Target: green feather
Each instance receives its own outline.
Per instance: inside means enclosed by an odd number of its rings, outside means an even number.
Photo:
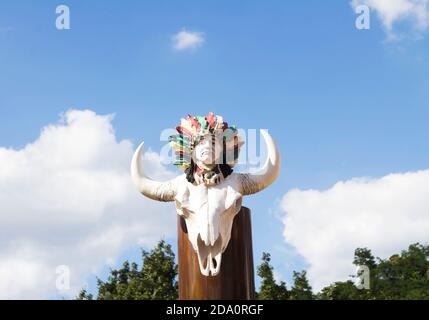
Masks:
[[[190,144],[190,140],[183,137],[177,136],[172,136],[169,138],[170,144],[180,146],[178,147],[190,148],[191,142]]]
[[[207,129],[208,127],[208,123],[205,118],[206,117],[198,116],[196,118],[200,125],[202,129]]]
[[[174,142],[178,142],[180,141],[184,143],[189,144],[191,143],[191,140],[187,137],[183,135],[173,135],[169,137],[169,142],[176,141]]]

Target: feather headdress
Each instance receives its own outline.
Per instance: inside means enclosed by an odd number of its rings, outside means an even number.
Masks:
[[[240,149],[244,143],[238,135],[238,132],[236,126],[228,126],[221,116],[216,116],[211,112],[206,116],[195,116],[188,115],[185,119],[181,119],[180,125],[176,127],[178,134],[169,137],[170,146],[171,146],[175,153],[176,159],[173,163],[180,169],[185,170],[191,165],[193,148],[195,147],[199,137],[211,134],[222,138],[223,144],[224,162],[232,167],[237,163]]]

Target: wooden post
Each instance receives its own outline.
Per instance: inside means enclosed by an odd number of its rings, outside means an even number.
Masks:
[[[222,256],[221,271],[217,276],[203,276],[200,271],[197,255],[193,249],[192,245],[188,239],[188,235],[185,221],[183,217],[178,216],[178,249],[179,271],[179,300],[255,300],[254,275],[251,226],[251,211],[247,208],[243,207],[239,213],[235,216],[231,233],[231,239],[226,250]]]

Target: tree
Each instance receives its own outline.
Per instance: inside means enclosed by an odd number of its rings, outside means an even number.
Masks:
[[[83,288],[77,297],[77,300],[93,300],[93,296],[92,294],[87,292],[88,291],[84,289]]]
[[[318,299],[327,300],[364,300],[373,299],[373,292],[370,290],[358,289],[354,282],[350,280],[343,282],[336,282],[327,287],[323,288],[319,294],[317,295]],[[370,287],[374,285],[374,281],[377,267],[376,261],[370,249],[366,248],[357,248],[354,253],[353,263],[356,267],[361,266],[365,266],[369,268],[370,274]],[[351,276],[351,278],[356,278],[356,276]]]
[[[317,299],[322,300],[363,300],[362,293],[361,291],[357,289],[357,288],[353,282],[349,280],[345,282],[337,282],[327,287],[323,288],[319,294],[317,295]]]
[[[387,259],[383,260],[379,259],[379,262],[375,271],[374,285],[372,289],[374,298],[379,299],[395,299],[414,300],[429,299],[429,246],[424,246],[418,243],[409,246],[407,250],[402,251],[400,255],[394,255]]]
[[[358,290],[352,281],[342,282],[338,282],[323,289],[318,296],[321,299],[348,300],[366,299],[389,300],[429,300],[429,247],[417,243],[411,245],[399,254],[392,255],[389,259],[384,259],[377,258],[377,262],[368,248],[359,248],[355,250],[354,265],[359,266],[366,265],[370,271],[370,290]]]
[[[288,299],[289,295],[285,282],[280,282],[280,284],[277,284],[274,278],[273,267],[270,265],[271,257],[269,253],[263,253],[262,260],[262,264],[258,266],[257,271],[258,276],[261,278],[261,285],[260,290],[258,294],[258,299],[263,300],[284,300]]]
[[[357,248],[354,253],[353,264],[357,266],[367,266],[370,272],[370,290],[358,289],[353,281],[336,282],[322,289],[318,294],[314,295],[308,281],[306,271],[298,272],[293,271],[293,286],[289,291],[284,281],[277,283],[274,278],[274,269],[271,263],[271,257],[269,253],[263,253],[262,262],[257,268],[257,273],[261,280],[261,284],[258,299],[263,300],[309,300],[313,299],[342,300],[423,300],[429,300],[429,247],[418,243],[409,246],[407,250],[403,250],[400,254],[396,254],[387,259],[375,258],[369,248]],[[101,300],[152,300],[156,299],[171,300],[178,298],[178,285],[177,280],[178,268],[175,262],[175,256],[170,245],[161,240],[151,252],[142,251],[142,258],[143,262],[141,268],[135,263],[124,262],[120,269],[111,270],[108,280],[104,282],[98,279],[98,292],[96,298],[85,290],[81,291],[77,298],[81,300],[91,300],[95,298]],[[352,280],[357,276],[351,276]]]
[[[126,260],[120,269],[116,270],[112,270],[106,283],[99,279],[97,280],[98,291],[97,300],[173,300],[178,298],[178,285],[177,280],[178,269],[175,260],[175,256],[170,245],[161,240],[152,251],[148,252],[143,249],[142,254],[143,263],[140,271],[136,263],[131,264]],[[83,289],[77,298],[89,300],[94,298]]]
[[[367,266],[370,270],[374,270],[375,269],[377,265],[374,257],[372,254],[371,250],[367,248],[358,248],[355,250],[353,264],[356,266]]]
[[[312,300],[315,298],[314,297],[311,286],[310,286],[306,275],[306,271],[298,272],[294,271],[293,274],[294,284],[291,290],[290,295],[290,299],[293,300]]]

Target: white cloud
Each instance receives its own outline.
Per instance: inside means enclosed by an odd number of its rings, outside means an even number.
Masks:
[[[410,22],[415,32],[419,32],[426,31],[429,26],[429,0],[352,0],[351,5],[355,8],[360,5],[366,5],[372,10],[376,12],[382,23],[385,29],[389,39],[396,39],[398,36],[394,29],[395,24],[402,22]]]
[[[112,264],[123,250],[133,245],[153,245],[159,238],[173,236],[176,222],[174,207],[148,200],[137,193],[131,181],[129,167],[133,151],[132,143],[127,140],[117,141],[111,123],[113,116],[100,116],[91,111],[71,110],[64,114],[59,123],[45,127],[37,140],[18,150],[0,148],[0,223],[2,231],[0,235],[0,298],[44,298],[57,294],[73,296],[83,285],[86,279],[91,277],[107,264]],[[57,292],[55,285],[56,269],[58,265],[68,265],[71,270],[71,290],[67,292]],[[159,179],[170,179],[174,175],[161,165],[157,154],[149,152],[146,156],[147,168]]]
[[[424,171],[390,175],[377,179],[354,179],[336,184],[330,189],[325,191],[311,190],[306,191],[292,190],[284,196],[281,206],[286,213],[283,220],[285,226],[284,231],[284,237],[309,263],[309,278],[314,288],[318,290],[325,286],[337,281],[347,280],[349,275],[355,274],[355,268],[352,264],[354,251],[358,247],[369,247],[376,256],[386,258],[407,248],[409,244],[417,242],[424,243],[429,242],[429,199],[428,195],[429,183],[429,170]]]
[[[183,29],[183,30],[179,32],[173,36],[173,46],[175,50],[181,51],[191,49],[195,49],[201,46],[205,41],[205,37],[203,33],[199,32],[194,32]]]

